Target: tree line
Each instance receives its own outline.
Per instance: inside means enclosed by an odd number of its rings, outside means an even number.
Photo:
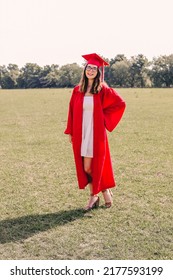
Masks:
[[[173,54],[169,55],[164,55],[153,58],[151,62],[144,55],[140,54],[127,59],[125,55],[121,54],[117,54],[113,59],[107,60],[111,66],[105,68],[105,81],[112,87],[137,87],[141,88],[148,87],[156,87],[160,88],[165,87],[173,87]],[[5,89],[40,88],[56,88],[73,87],[79,83],[83,68],[76,63],[67,64],[60,67],[56,64],[48,65],[41,67],[35,63],[27,63],[24,67],[20,68],[15,64],[4,65],[0,66],[0,88]]]

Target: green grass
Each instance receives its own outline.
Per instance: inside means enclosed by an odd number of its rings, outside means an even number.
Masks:
[[[88,213],[81,211],[88,199],[89,190],[82,191],[78,189],[72,151],[67,136],[63,134],[66,123],[68,106],[71,90],[67,89],[37,89],[35,90],[0,90],[0,254],[0,259],[108,259],[173,259],[173,132],[172,128],[173,118],[173,89],[119,89],[119,93],[123,96],[127,104],[125,115],[116,130],[108,134],[114,171],[117,183],[117,187],[114,191],[114,206],[108,210],[101,207]],[[104,200],[101,196],[101,205]]]

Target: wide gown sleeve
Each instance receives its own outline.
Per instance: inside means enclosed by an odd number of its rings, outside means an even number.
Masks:
[[[119,94],[112,88],[107,87],[105,90],[105,92],[102,105],[103,106],[103,110],[105,125],[106,129],[111,132],[117,125],[122,117],[123,114],[126,106],[125,102]]]
[[[66,134],[67,134],[73,135],[73,104],[74,94],[75,88],[72,93],[71,100],[70,98],[68,113],[67,126],[64,132]]]

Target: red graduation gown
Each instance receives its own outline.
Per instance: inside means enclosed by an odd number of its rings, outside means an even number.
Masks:
[[[125,108],[125,102],[117,93],[114,89],[110,88],[103,84],[101,91],[98,93],[93,95],[94,99],[93,124],[94,133],[93,146],[92,174],[93,193],[94,195],[105,189],[114,187],[116,184],[114,178],[108,142],[106,130],[111,131],[116,127],[120,120],[124,112]],[[84,170],[83,165],[83,160],[81,156],[82,128],[83,106],[84,93],[79,90],[79,86],[76,86],[73,91],[69,105],[68,119],[67,123],[67,127],[64,133],[72,135],[72,143],[77,175],[79,187],[80,189],[84,189],[88,183],[88,177]]]

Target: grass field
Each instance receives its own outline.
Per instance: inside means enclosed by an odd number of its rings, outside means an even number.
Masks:
[[[88,199],[89,190],[82,191],[78,189],[72,151],[67,136],[63,134],[66,124],[68,104],[71,93],[69,89],[38,89],[34,90],[0,90],[0,259],[60,259],[64,260],[79,259],[149,259],[173,259],[173,101],[173,89],[119,89],[119,93],[123,96],[127,104],[125,115],[116,130],[108,134],[114,171],[117,183],[117,188],[113,190],[114,196],[114,206],[108,210],[101,207],[88,213],[81,211]]]

